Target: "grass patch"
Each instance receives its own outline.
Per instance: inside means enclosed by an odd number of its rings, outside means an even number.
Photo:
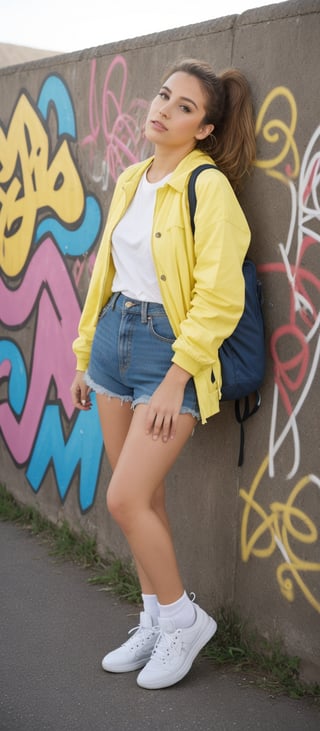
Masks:
[[[63,559],[72,561],[84,567],[100,566],[101,559],[97,552],[95,540],[90,538],[84,533],[76,535],[71,531],[66,521],[59,525],[53,524],[39,513],[35,508],[19,505],[12,495],[6,491],[4,487],[0,485],[0,519],[4,521],[9,521],[20,525],[26,528],[34,535],[40,536],[42,540],[48,544],[49,548],[50,554]]]
[[[141,591],[138,579],[135,572],[134,567],[130,564],[126,564],[120,560],[115,558],[111,560],[108,566],[101,565],[99,573],[89,579],[89,583],[99,586],[106,591],[111,591],[121,598],[126,600],[134,604],[141,604]]]
[[[284,693],[293,698],[309,698],[320,704],[320,685],[316,683],[309,685],[303,683],[300,679],[300,658],[287,656],[280,639],[270,642],[254,632],[239,618],[234,610],[224,608],[214,614],[218,624],[218,631],[202,652],[203,656],[209,658],[218,666],[248,673],[255,684],[274,694]],[[66,522],[58,526],[43,518],[37,510],[31,507],[21,506],[5,488],[0,485],[0,519],[16,523],[30,530],[32,534],[39,536],[48,544],[50,554],[64,560],[70,560],[84,567],[92,569],[94,573],[88,580],[90,584],[98,586],[102,591],[109,591],[132,604],[141,604],[141,597],[139,583],[132,563],[126,563],[114,557],[111,553],[104,559],[97,552],[96,542],[84,533],[77,535],[72,532]]]
[[[255,684],[274,694],[284,693],[292,698],[308,697],[320,703],[320,685],[316,683],[308,685],[300,681],[300,658],[293,656],[288,656],[285,650],[281,639],[276,639],[269,641],[248,627],[233,609],[221,609],[215,616],[218,626],[218,630],[212,641],[207,644],[203,651],[203,655],[212,659],[215,664],[225,667],[229,667],[235,670],[248,672],[254,680]]]
[[[74,534],[65,520],[61,525],[55,525],[45,518],[34,508],[20,505],[6,489],[0,485],[0,520],[13,522],[26,528],[33,534],[38,536],[49,545],[49,554],[65,560],[70,560],[83,567],[93,569],[95,573],[87,581],[92,584],[100,586],[102,590],[111,591],[121,598],[136,604],[141,604],[141,592],[137,576],[132,563],[126,563],[114,557],[111,552],[103,559],[98,553],[95,539],[91,538],[86,533]]]

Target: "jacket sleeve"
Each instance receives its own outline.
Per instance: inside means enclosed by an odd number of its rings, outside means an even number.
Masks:
[[[92,343],[97,323],[100,312],[110,295],[113,276],[113,266],[110,254],[108,252],[106,231],[102,239],[90,282],[88,291],[78,327],[78,336],[72,344],[72,348],[76,357],[76,368],[81,371],[85,371],[89,363]],[[107,270],[106,267],[109,258],[110,260]]]
[[[200,175],[196,183],[197,204],[195,216],[195,227],[194,246],[195,260],[193,276],[194,282],[189,310],[185,319],[180,326],[180,333],[173,346],[175,354],[172,360],[194,376],[203,368],[214,365],[218,358],[218,350],[222,343],[234,330],[241,316],[244,306],[244,280],[242,272],[242,264],[250,242],[250,232],[244,215],[232,188],[223,174],[214,175],[209,171]]]
[[[76,357],[76,366],[77,370],[86,371],[89,362],[93,338],[99,315],[111,293],[111,287],[114,275],[114,268],[111,253],[110,224],[110,220],[119,184],[119,181],[113,194],[110,206],[106,225],[103,232],[87,293],[78,328],[78,336],[72,344],[72,348]]]

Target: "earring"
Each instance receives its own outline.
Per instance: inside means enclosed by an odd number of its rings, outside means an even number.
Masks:
[[[216,146],[217,142],[215,135],[212,133],[210,133],[207,139],[210,141],[211,146]]]

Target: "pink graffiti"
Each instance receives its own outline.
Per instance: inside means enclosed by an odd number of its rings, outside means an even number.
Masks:
[[[103,159],[109,173],[114,182],[122,170],[146,156],[145,152],[146,142],[143,137],[143,119],[148,105],[145,100],[137,98],[129,103],[127,110],[125,110],[125,97],[128,76],[126,60],[122,57],[117,55],[111,63],[106,75],[103,87],[101,105],[101,118],[99,114],[96,75],[96,59],[92,60],[89,93],[89,120],[90,132],[81,142],[82,146],[89,146],[91,167],[94,168],[100,133],[104,139],[104,148]],[[114,91],[114,86],[120,91]]]
[[[88,257],[84,257],[81,259],[76,259],[72,268],[72,272],[74,281],[77,288],[79,287],[80,281],[83,275],[87,274],[89,280],[90,280],[92,273],[96,257],[95,252]]]
[[[8,378],[10,374],[11,370],[11,361],[9,360],[5,360],[0,363],[0,379]],[[0,280],[0,284],[1,286],[1,282]]]
[[[14,290],[6,288],[4,282],[0,280],[1,319],[8,328],[24,327],[24,338],[28,333],[26,322],[34,310],[38,313],[33,348],[33,358],[30,367],[28,390],[22,415],[18,420],[7,402],[0,404],[0,425],[6,442],[17,463],[24,464],[29,458],[51,384],[55,385],[57,396],[62,402],[66,414],[69,419],[74,411],[70,395],[70,386],[75,366],[75,361],[71,348],[71,343],[76,336],[80,313],[80,307],[68,271],[60,254],[52,240],[48,237],[36,251],[31,260],[23,280],[18,289]],[[1,375],[9,375],[10,368],[3,367]]]

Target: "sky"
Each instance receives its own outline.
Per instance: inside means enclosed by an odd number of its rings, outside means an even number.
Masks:
[[[232,14],[240,14],[246,10],[267,5],[279,4],[279,0],[223,0],[223,4],[215,0],[163,0],[113,0],[54,0],[48,3],[43,0],[0,0],[0,42],[26,46],[50,51],[69,52],[97,46],[116,41],[126,39],[196,23]]]

